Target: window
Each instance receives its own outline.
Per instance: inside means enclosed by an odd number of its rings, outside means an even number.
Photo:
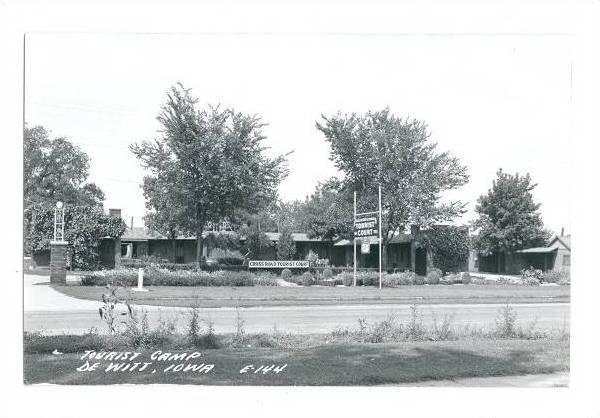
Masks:
[[[562,261],[562,265],[565,266],[570,266],[570,254],[566,255],[563,255]]]

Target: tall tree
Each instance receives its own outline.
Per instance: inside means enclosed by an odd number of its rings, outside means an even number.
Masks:
[[[324,135],[331,147],[330,159],[344,176],[338,184],[338,192],[344,195],[345,205],[352,201],[353,190],[358,193],[358,211],[372,211],[378,208],[378,185],[382,187],[382,198],[383,218],[382,222],[384,261],[388,242],[395,234],[402,231],[409,225],[428,226],[436,222],[451,220],[464,211],[464,203],[457,201],[441,202],[442,192],[462,186],[468,181],[467,169],[456,157],[447,152],[438,152],[436,143],[430,140],[430,133],[425,123],[414,119],[405,119],[395,116],[387,109],[363,114],[337,114],[331,117],[322,116],[322,120],[315,125]]]
[[[144,177],[143,184],[144,196],[146,200],[146,207],[148,210],[144,218],[145,224],[148,229],[161,233],[171,240],[172,254],[172,262],[176,263],[176,238],[182,232],[178,222],[182,215],[181,207],[175,204],[171,199],[171,193],[167,193],[170,184],[165,184],[154,177]]]
[[[47,249],[43,236],[49,239],[52,235],[53,227],[46,224],[43,219],[43,214],[54,209],[56,202],[60,201],[64,202],[66,208],[80,207],[85,213],[85,208],[90,207],[102,209],[104,194],[100,188],[93,183],[88,182],[89,172],[89,157],[81,150],[63,137],[51,139],[50,132],[40,125],[31,128],[26,127],[24,131],[24,166],[23,171],[24,223],[24,253],[30,255],[35,251]]]
[[[285,228],[281,229],[279,239],[277,243],[277,256],[278,260],[291,260],[294,258],[296,251],[295,243],[291,231],[287,227],[283,227]]]
[[[32,128],[26,127],[24,131],[24,191],[25,209],[34,204],[40,204],[53,206],[58,201],[62,201],[68,205],[91,206],[101,206],[104,199],[104,193],[96,184],[87,182],[89,175],[89,157],[83,151],[63,137],[50,139],[50,133],[43,126],[36,126]]]
[[[353,212],[352,203],[348,200],[341,182],[331,178],[330,180],[321,184],[317,185],[313,194],[305,201],[303,212],[307,231],[309,236],[333,241],[337,236],[348,236],[352,233],[353,217]]]
[[[484,254],[495,252],[511,252],[525,248],[545,245],[550,236],[550,232],[545,229],[539,212],[540,204],[534,202],[532,192],[536,186],[532,181],[529,174],[522,176],[517,173],[513,175],[504,172],[500,169],[497,173],[497,177],[486,194],[479,197],[476,209],[478,216],[472,226],[479,230],[474,242],[476,248]]]
[[[149,172],[148,177],[154,180],[145,180],[143,185],[150,207],[158,213],[163,207],[152,203],[152,199],[147,197],[157,193],[165,193],[170,204],[177,206],[176,224],[181,231],[196,236],[197,244],[197,263],[201,261],[203,239],[202,235],[206,221],[217,221],[225,217],[234,218],[237,210],[257,211],[276,199],[278,185],[287,172],[285,156],[270,158],[265,155],[263,124],[259,118],[216,106],[198,109],[197,102],[189,90],[179,84],[171,88],[157,118],[162,127],[160,137],[131,146],[131,150]],[[160,187],[148,186],[157,183]]]

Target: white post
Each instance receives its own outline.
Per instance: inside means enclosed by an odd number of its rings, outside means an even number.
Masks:
[[[382,214],[381,191],[381,186],[379,183],[379,190],[378,188],[379,194],[379,287],[381,290],[382,286]]]
[[[353,286],[356,287],[356,267],[357,262],[356,249],[356,236],[354,235],[353,238],[353,251],[354,255],[353,272]],[[354,226],[356,223],[356,191],[354,191]]]
[[[138,276],[137,289],[133,289],[136,291],[143,292],[147,291],[143,287],[144,269],[140,267],[138,270]]]

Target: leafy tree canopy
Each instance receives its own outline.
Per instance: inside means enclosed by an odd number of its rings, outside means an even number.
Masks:
[[[438,152],[436,143],[430,141],[430,133],[426,124],[418,120],[401,118],[394,115],[388,109],[362,114],[340,114],[330,117],[323,116],[316,126],[324,135],[331,147],[330,158],[344,176],[335,183],[337,192],[343,195],[343,207],[337,210],[346,213],[350,207],[349,219],[352,219],[351,205],[354,190],[358,193],[358,211],[372,211],[378,208],[378,185],[382,186],[382,201],[383,215],[382,228],[385,241],[412,224],[426,227],[436,222],[449,221],[464,211],[464,203],[457,201],[441,202],[441,195],[444,191],[451,190],[466,184],[468,176],[466,167],[460,163],[459,159],[448,152]]]
[[[444,272],[459,272],[468,261],[469,255],[469,241],[468,228],[448,225],[436,225],[431,227],[423,233],[419,243],[431,251],[433,258],[433,266],[440,269]]]
[[[473,227],[479,230],[474,242],[477,249],[483,253],[488,253],[502,251],[510,252],[528,247],[543,246],[549,240],[550,232],[545,229],[539,212],[540,204],[534,202],[532,192],[536,185],[532,181],[529,175],[509,174],[504,172],[500,169],[497,173],[497,177],[494,181],[492,187],[486,194],[479,197],[476,209],[478,217],[473,223]]]
[[[50,133],[43,126],[36,126],[32,128],[26,127],[24,133],[24,201],[26,210],[35,204],[53,207],[57,201],[61,201],[68,205],[91,206],[101,206],[104,199],[104,193],[96,184],[87,182],[89,174],[89,157],[82,151],[65,138],[50,139]]]
[[[339,236],[349,236],[352,234],[353,216],[353,210],[352,203],[348,200],[342,184],[338,181],[332,179],[317,186],[314,193],[308,198],[304,204],[304,213],[306,229],[310,237],[317,237],[328,240],[332,240]]]
[[[149,209],[157,213],[168,210],[169,214],[153,218],[158,222],[175,225],[181,232],[196,235],[198,242],[196,260],[200,263],[203,227],[207,221],[217,221],[225,217],[236,219],[236,211],[244,210],[256,213],[263,207],[276,200],[278,185],[287,173],[285,156],[267,157],[263,143],[265,138],[262,132],[264,125],[260,118],[217,106],[208,106],[202,110],[198,108],[197,99],[192,96],[190,91],[179,84],[171,88],[157,118],[162,127],[158,138],[133,145],[131,150],[149,172],[142,185]],[[170,206],[176,206],[172,212]]]

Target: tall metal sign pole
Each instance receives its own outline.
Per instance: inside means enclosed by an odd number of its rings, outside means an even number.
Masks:
[[[379,288],[382,289],[382,211],[381,186],[379,183],[378,192],[378,197],[379,205],[378,203],[379,221],[379,258]]]
[[[354,234],[353,241],[353,258],[354,256],[353,263],[353,286],[356,287],[356,270],[357,266],[356,245],[356,234]],[[356,207],[357,209],[356,200],[356,191],[354,191],[354,227],[356,227]]]
[[[361,254],[370,254],[370,244],[378,240],[379,250],[379,288],[382,288],[382,230],[381,223],[382,219],[381,196],[381,187],[379,184],[378,191],[378,210],[369,212],[357,213],[356,190],[354,193],[354,236],[353,243],[354,265],[354,278],[353,283],[356,287],[357,256],[356,251],[357,238],[361,239]]]

